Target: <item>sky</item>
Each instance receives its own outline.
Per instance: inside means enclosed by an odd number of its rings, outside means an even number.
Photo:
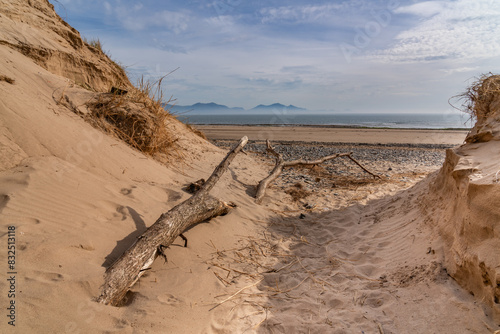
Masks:
[[[124,66],[134,83],[142,76],[153,81],[173,71],[163,80],[164,94],[173,97],[178,105],[189,105],[199,102],[211,102],[249,109],[259,104],[290,104],[316,111],[355,112],[450,113],[454,109],[447,103],[450,98],[462,92],[477,77],[484,73],[500,73],[500,0],[454,0],[432,1],[404,0],[333,0],[329,1],[277,0],[142,0],[50,0],[59,15],[88,39],[99,39],[111,58]]]

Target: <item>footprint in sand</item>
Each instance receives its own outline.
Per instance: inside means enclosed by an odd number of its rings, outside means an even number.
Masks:
[[[379,267],[371,264],[367,264],[365,265],[360,265],[356,266],[356,271],[361,275],[367,277],[376,276],[376,274],[379,270]]]
[[[170,294],[166,294],[157,297],[159,301],[163,304],[170,305],[176,305],[182,303],[182,300]]]
[[[328,295],[327,293],[325,300],[326,300],[325,304],[327,308],[328,307],[329,310],[340,308],[344,305],[344,302],[341,300],[334,298],[334,294],[330,293]]]
[[[127,219],[128,215],[128,211],[126,207],[122,206],[118,206],[117,208],[116,206],[116,213],[113,214],[113,216],[119,218],[123,221]]]
[[[371,292],[367,294],[367,297],[364,302],[364,305],[368,306],[372,308],[378,308],[384,305],[390,297],[390,295],[386,293],[376,292]]]
[[[123,187],[120,191],[121,194],[126,195],[130,195],[132,193],[132,189],[124,188]]]
[[[34,277],[26,277],[27,280],[31,280],[36,281],[49,283],[62,281],[64,280],[64,276],[62,274],[51,272],[34,271]]]
[[[73,247],[82,249],[88,251],[93,251],[96,249],[90,244],[81,244],[72,246]]]
[[[10,199],[11,198],[7,195],[0,195],[0,214],[2,211],[4,207],[5,209],[5,207]]]
[[[134,188],[135,188],[137,187],[133,185],[129,188],[122,188],[120,191],[121,194],[127,196],[131,195],[132,192]]]
[[[377,248],[384,249],[388,247],[386,246],[388,246],[392,243],[389,241],[383,241],[385,242],[380,242],[377,246]]]
[[[180,200],[182,197],[183,196],[182,193],[169,189],[165,189],[165,190],[168,195],[168,200],[174,202]]]

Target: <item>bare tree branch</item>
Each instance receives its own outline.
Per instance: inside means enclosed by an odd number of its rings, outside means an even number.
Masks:
[[[372,173],[365,168],[351,156],[353,152],[347,153],[340,153],[326,156],[316,160],[306,160],[302,159],[285,162],[281,154],[275,151],[271,144],[269,140],[266,140],[266,144],[267,146],[266,151],[276,157],[275,167],[267,177],[260,181],[257,187],[256,196],[255,194],[256,201],[259,205],[261,203],[268,185],[276,179],[282,172],[285,167],[318,165],[326,161],[335,159],[341,157],[347,157],[361,168],[366,172],[376,178],[380,178],[380,176]]]
[[[232,205],[219,200],[210,195],[209,192],[227,169],[229,165],[236,155],[246,144],[249,138],[243,137],[238,144],[225,157],[199,191],[191,197],[160,216],[155,223],[146,230],[106,271],[104,277],[105,282],[101,288],[101,294],[97,300],[101,303],[119,306],[127,292],[147,269],[151,266],[157,256],[163,254],[162,249],[167,247],[184,231],[189,227],[199,222],[227,213]]]

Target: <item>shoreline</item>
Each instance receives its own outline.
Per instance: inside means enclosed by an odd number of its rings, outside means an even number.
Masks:
[[[296,140],[292,141],[288,140],[276,140],[272,141],[272,145],[303,146],[318,146],[342,148],[347,147],[362,148],[366,147],[373,148],[398,149],[420,149],[439,150],[443,150],[456,147],[456,145],[448,144],[437,144],[415,143],[373,143],[351,142],[336,142],[314,141],[306,141]],[[207,139],[213,144],[217,146],[223,146],[227,145],[226,149],[230,149],[235,144],[239,142],[239,138],[237,139]],[[265,144],[265,140],[255,140],[249,139],[248,142],[251,145],[256,145]]]
[[[471,128],[417,128],[403,127],[399,128],[385,127],[349,125],[333,124],[269,124],[264,123],[260,124],[231,124],[209,123],[204,123],[194,124],[188,122],[188,124],[194,127],[249,127],[303,127],[318,128],[355,129],[393,130],[417,130],[440,131],[465,131],[467,132],[471,130]]]
[[[239,139],[244,135],[248,136],[250,140],[259,141],[264,141],[268,139],[272,141],[306,142],[311,143],[341,143],[364,144],[427,145],[439,145],[456,146],[462,144],[469,130],[445,129],[405,129],[383,128],[373,128],[326,126],[294,125],[280,126],[270,125],[266,126],[250,125],[191,125],[205,134],[209,140],[234,140]]]

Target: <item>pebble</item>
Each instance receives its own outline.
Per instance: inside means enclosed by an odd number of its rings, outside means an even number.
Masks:
[[[352,152],[352,157],[373,173],[387,179],[393,179],[405,182],[410,180],[407,175],[417,175],[441,168],[445,158],[445,150],[452,146],[424,144],[420,145],[414,144],[381,145],[330,143],[293,142],[273,142],[273,148],[282,155],[285,161],[290,161],[299,159],[314,160],[333,154]],[[308,190],[314,192],[325,187],[330,190],[338,187],[342,188],[343,180],[354,180],[371,179],[369,175],[347,158],[337,158],[321,164],[322,169],[318,169],[322,174],[313,173],[311,167],[297,167],[284,169],[279,179],[275,181],[277,185],[285,189],[299,183],[304,184]],[[250,141],[244,149],[268,160],[269,165],[274,164],[275,158],[266,153],[266,146],[264,142]],[[216,140],[211,142],[224,149],[229,149],[234,146],[237,141],[225,140]],[[336,185],[335,177],[339,180],[341,186]],[[333,196],[340,196],[336,191]]]
[[[376,162],[384,162],[388,163],[385,170],[390,172],[395,170],[394,164],[411,164],[423,166],[435,166],[442,165],[445,157],[445,149],[452,147],[448,145],[416,144],[400,144],[396,145],[382,144],[378,145],[356,144],[326,143],[302,142],[277,142],[272,144],[276,151],[282,154],[286,161],[301,159],[315,160],[331,154],[352,152],[352,157],[357,160],[365,163]],[[260,152],[264,154],[266,147],[265,143],[249,142],[245,148],[248,151]],[[230,148],[238,141],[220,140],[214,140],[213,143],[217,146],[224,148]],[[342,158],[333,160],[339,165],[351,166],[353,164]],[[348,173],[345,170],[337,170],[341,174]]]

